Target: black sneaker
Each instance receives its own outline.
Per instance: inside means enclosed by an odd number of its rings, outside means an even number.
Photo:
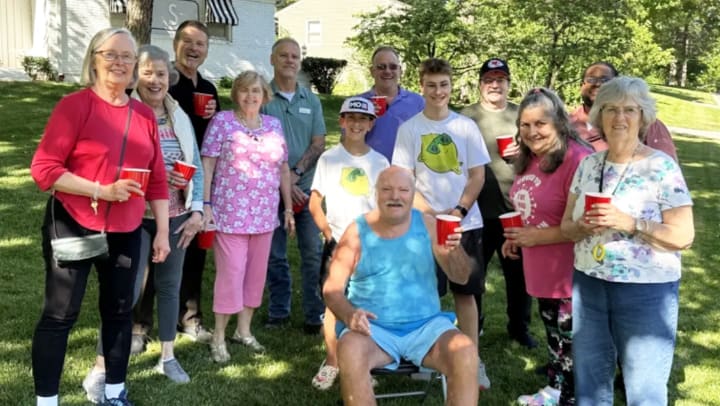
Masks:
[[[529,349],[535,349],[538,345],[537,341],[527,332],[521,332],[523,333],[518,333],[512,334],[511,332],[510,336],[511,340],[515,341],[521,345]]]
[[[303,327],[303,332],[307,335],[319,335],[322,329],[322,324],[311,324],[305,323]]]
[[[268,317],[268,318],[265,324],[265,328],[270,329],[278,329],[286,327],[289,323],[289,317],[276,318],[274,317]]]

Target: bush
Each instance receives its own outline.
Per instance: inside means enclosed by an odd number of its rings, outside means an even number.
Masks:
[[[232,86],[234,79],[228,76],[222,76],[218,81],[218,83],[219,87],[228,89],[232,88]]]
[[[39,79],[53,81],[57,79],[57,73],[51,64],[48,58],[44,57],[39,57],[25,56],[21,63],[26,74],[34,81]]]
[[[302,62],[302,70],[307,73],[310,78],[311,83],[315,86],[318,92],[322,94],[331,94],[339,74],[347,64],[347,61],[338,59],[311,57],[307,57]]]

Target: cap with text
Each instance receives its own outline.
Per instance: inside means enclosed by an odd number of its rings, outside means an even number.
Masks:
[[[349,113],[360,113],[368,115],[374,118],[376,118],[375,108],[373,102],[365,98],[361,97],[350,97],[345,99],[341,107],[340,114]]]
[[[483,64],[480,69],[480,77],[482,77],[488,73],[493,72],[500,72],[505,74],[509,79],[510,75],[510,71],[507,64],[504,60],[497,58],[492,58],[487,60]]]

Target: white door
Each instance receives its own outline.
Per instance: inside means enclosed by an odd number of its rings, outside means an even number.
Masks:
[[[33,0],[0,0],[0,67],[18,68],[22,67],[21,62],[27,51],[31,49],[33,45],[33,29],[32,10]]]

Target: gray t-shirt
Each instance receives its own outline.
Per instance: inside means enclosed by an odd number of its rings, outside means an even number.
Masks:
[[[518,105],[508,102],[506,108],[501,111],[490,111],[482,107],[480,103],[471,105],[462,110],[462,114],[474,120],[479,128],[484,139],[491,161],[486,167],[484,186],[478,198],[480,210],[484,219],[496,219],[501,214],[511,210],[512,206],[508,196],[515,175],[512,165],[506,162],[500,157],[495,137],[507,135],[516,135],[517,131],[516,122],[518,114]]]

